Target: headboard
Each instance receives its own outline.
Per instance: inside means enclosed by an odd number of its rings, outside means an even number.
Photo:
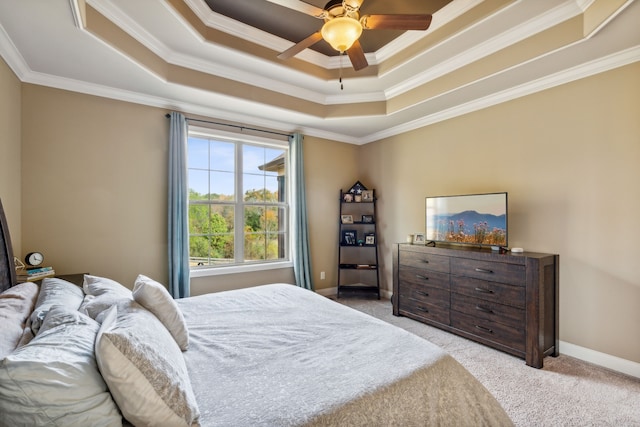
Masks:
[[[16,273],[10,236],[5,214],[2,203],[0,199],[0,292],[5,290],[16,284]]]

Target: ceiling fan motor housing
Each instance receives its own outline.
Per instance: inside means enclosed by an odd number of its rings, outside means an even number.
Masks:
[[[359,14],[359,6],[358,1],[352,0],[351,2],[347,1],[337,0],[330,0],[326,5],[324,10],[326,11],[324,18],[325,22],[333,19],[337,17],[349,17],[358,20],[360,15]]]

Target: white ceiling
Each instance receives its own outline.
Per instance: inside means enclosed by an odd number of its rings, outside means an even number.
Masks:
[[[524,61],[482,74],[430,96],[418,89],[454,72],[472,68],[476,62],[534,35],[552,31],[557,25],[581,14],[599,0],[518,0],[430,47],[416,51],[412,58],[388,68],[382,65],[398,51],[410,51],[413,46],[484,0],[455,0],[434,14],[432,26],[427,32],[407,32],[367,57],[373,72],[356,75],[345,70],[344,91],[335,79],[321,78],[289,63],[269,59],[204,39],[167,0],[86,0],[89,5],[167,63],[194,70],[231,82],[240,82],[250,88],[270,90],[302,102],[307,100],[322,106],[343,107],[341,114],[317,115],[296,108],[296,102],[275,106],[249,90],[240,95],[172,81],[84,28],[79,21],[76,0],[0,0],[0,54],[21,81],[165,108],[287,132],[298,131],[308,135],[357,144],[370,142],[640,60],[640,1],[629,0],[582,38],[549,51],[530,53]],[[275,56],[293,43],[212,12],[203,0],[183,0],[186,5],[207,25],[248,41],[253,45],[272,49]],[[341,59],[306,50],[296,57],[305,63],[331,71],[335,75]],[[388,106],[386,112],[362,115],[358,103],[381,103]],[[258,9],[264,0],[254,0]],[[401,98],[403,103],[399,108],[394,103]],[[342,66],[350,67],[345,56]]]

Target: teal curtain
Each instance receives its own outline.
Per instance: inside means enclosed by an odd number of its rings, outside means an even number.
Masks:
[[[304,174],[303,149],[303,136],[297,133],[289,137],[290,150],[289,149],[292,189],[292,202],[293,228],[292,232],[293,236],[293,243],[292,254],[294,269],[294,273],[297,286],[312,290],[314,290],[311,273],[311,266],[309,245],[308,222],[306,203],[306,196]]]
[[[170,118],[168,194],[168,249],[169,271],[169,291],[174,298],[180,298],[189,297],[190,293],[189,258],[188,210],[187,159],[187,121],[183,114],[171,111]]]

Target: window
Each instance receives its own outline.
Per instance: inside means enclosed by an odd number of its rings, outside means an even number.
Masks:
[[[289,261],[289,209],[287,185],[287,160],[288,144],[282,141],[241,136],[212,130],[195,129],[190,127],[188,142],[189,223],[190,266],[192,270],[213,267]]]

